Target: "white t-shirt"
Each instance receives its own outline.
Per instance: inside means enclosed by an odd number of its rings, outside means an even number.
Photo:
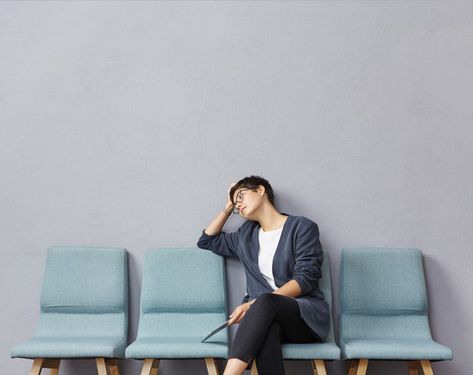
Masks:
[[[269,284],[274,290],[279,289],[275,284],[272,270],[273,260],[277,247],[282,231],[284,225],[276,230],[268,231],[263,231],[261,227],[259,230],[259,246],[258,263],[260,272]]]

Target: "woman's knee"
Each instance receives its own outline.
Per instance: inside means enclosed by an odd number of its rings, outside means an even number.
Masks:
[[[255,307],[273,308],[274,306],[274,298],[275,294],[271,293],[267,292],[269,293],[264,293],[257,297],[255,301],[252,305],[251,307]]]

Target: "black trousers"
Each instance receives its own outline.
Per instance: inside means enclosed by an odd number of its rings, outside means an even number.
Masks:
[[[251,368],[253,360],[256,360],[259,375],[285,375],[281,347],[281,343],[312,343],[321,342],[320,337],[313,332],[300,316],[298,304],[295,298],[269,293],[264,293],[258,297],[248,310],[240,323],[232,344],[229,354],[229,358],[237,358],[248,363],[247,369]]]

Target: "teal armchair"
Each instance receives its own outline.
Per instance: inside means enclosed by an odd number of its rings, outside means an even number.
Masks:
[[[50,368],[52,374],[57,375],[61,359],[93,358],[96,362],[98,374],[105,375],[108,367],[117,375],[119,371],[116,359],[124,358],[127,341],[128,313],[128,277],[127,254],[125,249],[113,248],[78,247],[52,247],[48,250],[46,267],[42,284],[40,317],[36,332],[32,339],[11,349],[11,358],[28,358],[34,360],[30,375],[38,375],[43,368]]]
[[[137,338],[126,350],[126,357],[144,361],[141,375],[157,374],[160,359],[205,359],[209,374],[214,375],[219,372],[214,358],[228,358],[228,330],[224,329],[203,343],[200,342],[210,331],[227,321],[225,267],[224,258],[209,252],[204,252],[197,248],[173,248],[169,249],[151,249],[146,252],[144,265],[141,295],[139,324]]]
[[[409,375],[417,375],[420,369],[426,374],[433,374],[431,361],[452,360],[452,353],[449,348],[433,341],[429,327],[428,314],[428,305],[421,250],[414,249],[354,248],[342,250],[340,274],[340,310],[339,325],[340,343],[343,359],[352,360],[349,375],[365,375],[369,360],[397,360],[408,361]]]

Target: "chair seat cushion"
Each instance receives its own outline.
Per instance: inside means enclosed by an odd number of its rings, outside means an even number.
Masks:
[[[139,338],[126,349],[126,358],[142,359],[147,358],[154,358],[158,359],[167,358],[204,358],[208,357],[217,358],[227,358],[228,354],[228,347],[227,343],[210,339],[202,344],[198,338]]]
[[[452,352],[450,348],[437,343],[430,339],[427,338],[423,339],[349,339],[341,343],[344,358],[351,359],[360,358],[375,359],[398,360],[448,360],[452,359]]]
[[[94,358],[98,357],[115,358],[124,358],[124,353],[126,345],[124,338],[118,337],[90,337],[84,338],[62,337],[35,337],[30,340],[14,347],[11,352],[11,358],[18,358]]]
[[[291,343],[282,345],[283,359],[304,359],[311,360],[315,359],[330,360],[336,360],[340,359],[341,351],[339,347],[335,344],[330,342],[325,343],[303,344],[295,344]]]

